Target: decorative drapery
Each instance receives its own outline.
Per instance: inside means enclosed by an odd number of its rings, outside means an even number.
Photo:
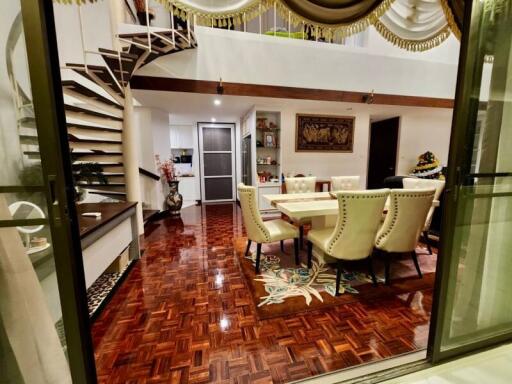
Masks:
[[[295,26],[302,26],[301,30],[306,30],[310,36],[329,40],[334,37],[343,38],[361,32],[371,25],[375,26],[382,36],[399,47],[413,51],[422,51],[430,49],[442,43],[450,35],[450,29],[459,39],[464,7],[464,0],[266,0],[156,0],[172,10],[174,14],[184,20],[193,15],[197,24],[218,27],[228,27],[245,23],[272,8],[286,21]],[[99,0],[53,0],[62,3],[78,3],[95,2]]]
[[[297,25],[301,23],[306,27],[310,29],[312,35],[318,37],[323,37],[329,39],[335,36],[340,37],[347,37],[364,30],[370,25],[375,23],[389,8],[394,0],[361,0],[361,1],[349,0],[265,0],[268,5],[275,3],[278,11],[284,20],[290,20],[292,24]]]
[[[465,0],[441,0],[441,4],[447,21],[450,28],[456,37],[460,40],[464,14],[464,10]]]
[[[375,28],[385,39],[402,48],[412,51],[425,51],[441,44],[450,34],[450,29],[445,18],[443,9],[439,0],[395,0],[388,11],[379,20],[374,23]]]

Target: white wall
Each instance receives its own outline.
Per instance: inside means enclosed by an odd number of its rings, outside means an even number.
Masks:
[[[367,175],[370,125],[370,118],[375,116],[400,117],[400,125],[396,174],[401,175],[409,174],[412,168],[416,165],[418,156],[428,150],[434,153],[443,165],[447,165],[451,127],[452,113],[451,109],[408,107],[378,107],[370,105],[362,105],[350,111],[339,103],[321,102],[309,102],[287,100],[284,104],[274,106],[281,111],[281,158],[282,170],[285,175],[289,172],[295,174],[299,173],[310,174],[320,177],[327,178],[334,175],[360,175],[364,187]],[[354,149],[352,153],[306,152],[295,152],[295,121],[297,113],[302,113],[355,116]],[[257,110],[269,110],[263,106],[256,106]]]
[[[390,47],[391,54],[387,54],[380,41],[367,48],[353,47],[290,39],[203,27],[197,27],[196,32],[198,43],[198,48],[163,57],[141,69],[138,74],[152,76],[168,76],[181,78],[218,81],[221,76],[224,81],[232,82],[289,86],[310,88],[368,92],[373,89],[378,93],[448,98],[454,98],[457,66],[453,60],[442,60],[432,53],[416,54],[404,51],[402,55],[398,55],[394,46]],[[458,54],[457,43],[450,39],[453,57],[457,58]]]
[[[168,159],[171,153],[170,149],[169,116],[167,112],[155,108],[139,107],[134,107],[134,123],[138,132],[139,140],[139,163],[140,167],[156,174],[159,175],[156,165],[155,155],[159,154],[162,160]],[[167,186],[163,180],[157,181],[143,175],[140,175],[142,201],[148,208],[161,210],[165,209],[164,199],[168,191]]]

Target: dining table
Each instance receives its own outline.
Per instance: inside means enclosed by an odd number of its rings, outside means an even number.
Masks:
[[[338,203],[335,193],[331,192],[306,192],[308,193],[284,194],[268,194],[263,196],[274,208],[291,219],[296,221],[306,218],[311,218],[311,229],[322,229],[335,226],[339,210]],[[315,247],[313,247],[313,254],[318,258],[326,259],[324,253]],[[390,201],[388,197],[383,210],[383,216],[387,213]],[[434,199],[433,206],[439,206],[439,201]]]

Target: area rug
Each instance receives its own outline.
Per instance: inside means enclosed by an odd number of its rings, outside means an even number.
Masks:
[[[340,296],[335,296],[336,271],[334,266],[314,257],[312,269],[308,269],[306,265],[307,260],[306,251],[300,251],[301,265],[295,266],[292,242],[288,242],[284,254],[280,250],[279,244],[263,244],[260,265],[260,274],[254,274],[255,252],[245,257],[246,238],[235,239],[235,248],[243,273],[251,292],[258,316],[262,319],[321,309],[332,306],[396,295],[433,288],[437,254],[430,255],[421,245],[417,250],[418,258],[424,278],[419,278],[410,256],[397,256],[391,266],[391,286],[384,285],[384,262],[378,258],[374,258],[374,268],[378,281],[377,287],[373,285],[367,271],[367,263],[363,261],[345,263],[340,286]]]

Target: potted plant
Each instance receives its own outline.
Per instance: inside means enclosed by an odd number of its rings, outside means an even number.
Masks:
[[[170,189],[168,194],[166,198],[166,204],[167,204],[169,213],[173,216],[179,216],[180,212],[183,202],[183,198],[179,191],[179,180],[177,180],[174,162],[171,156],[169,159],[162,162],[159,155],[156,155],[156,163],[160,173],[163,179],[165,179],[168,184]]]
[[[86,190],[81,186],[81,182],[85,182],[85,184],[95,184],[104,185],[108,184],[108,180],[106,176],[103,172],[103,168],[100,163],[92,162],[86,162],[84,163],[77,163],[73,164],[73,176],[76,195],[75,200],[80,201],[84,200],[86,196]]]

